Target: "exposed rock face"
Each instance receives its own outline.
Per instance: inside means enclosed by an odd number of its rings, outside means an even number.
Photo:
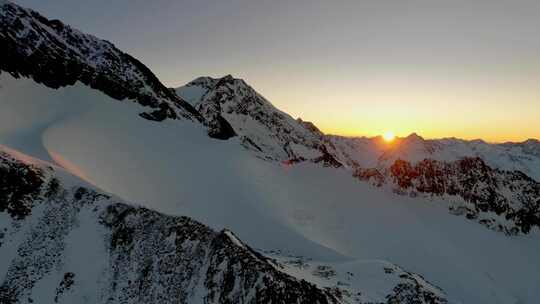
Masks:
[[[0,192],[2,204],[0,214],[0,254],[3,258],[0,265],[6,272],[0,287],[0,303],[27,303],[45,301],[60,303],[81,303],[85,301],[97,303],[190,303],[197,301],[208,303],[338,303],[331,293],[305,281],[294,278],[278,270],[272,261],[252,250],[229,231],[216,232],[204,225],[185,217],[168,216],[140,207],[130,206],[79,181],[74,177],[59,177],[55,168],[22,160],[3,150],[0,154]]]
[[[291,159],[311,159],[321,156],[320,146],[322,133],[312,125],[294,119],[287,114],[277,109],[267,100],[242,80],[228,75],[221,78],[201,77],[176,90],[179,95],[191,100],[210,126],[210,136],[226,139],[238,135],[242,144],[262,158],[272,160],[283,161]]]
[[[315,163],[319,163],[323,164],[323,166],[327,167],[331,167],[338,168],[343,167],[343,164],[338,160],[337,160],[335,156],[327,151],[326,146],[322,145],[324,146],[320,146],[320,150],[322,153],[322,155],[312,160]]]
[[[216,82],[214,81],[210,81],[204,84],[205,88],[209,87],[208,92],[204,95],[207,96],[204,103],[199,103],[196,105],[198,110],[205,119],[208,125],[209,129],[208,133],[210,137],[221,139],[228,139],[237,135],[228,121],[221,115],[222,111],[222,103],[233,94],[228,87],[224,86],[233,78],[229,76],[223,78]],[[209,93],[210,91],[217,87],[218,89]]]
[[[518,170],[538,181],[540,177],[540,145],[537,140],[529,140],[519,143],[491,144],[481,140],[465,140],[453,138],[437,139],[424,139],[416,134],[412,134],[404,138],[398,138],[379,154],[377,161],[377,167],[389,167],[398,159],[406,160],[414,164],[425,159],[432,159],[445,162],[452,162],[466,157],[469,158],[479,157],[488,165],[493,168],[504,170],[514,171]]]
[[[297,122],[304,126],[305,128],[311,132],[320,136],[320,137],[324,136],[324,134],[319,128],[315,126],[315,124],[309,121],[305,121],[300,118],[297,118]]]
[[[43,181],[43,175],[42,171],[34,166],[24,164],[17,161],[7,153],[0,152],[0,212],[6,212],[12,217],[18,219],[24,219],[31,211],[34,202],[39,196]]]
[[[387,297],[386,304],[419,303],[425,304],[436,303],[444,304],[448,303],[446,299],[438,296],[434,294],[429,290],[421,289],[421,285],[419,284],[417,280],[413,279],[409,276],[404,276],[411,279],[407,282],[402,283],[395,287],[393,291],[394,293],[388,296]]]
[[[378,169],[374,168],[370,168],[366,169],[362,168],[357,168],[353,173],[353,177],[355,177],[361,180],[370,182],[374,185],[378,187],[381,187],[386,182],[386,178]]]
[[[390,272],[400,272],[399,276],[402,280],[402,282],[395,286],[392,293],[386,296],[386,304],[415,303],[435,303],[444,304],[448,303],[447,299],[443,297],[440,293],[435,293],[434,290],[438,290],[438,288],[434,286],[430,286],[421,276],[408,272],[402,270],[397,267],[385,269]]]
[[[316,283],[318,287],[328,290],[344,303],[350,303],[365,304],[369,303],[422,304],[445,304],[449,303],[447,296],[443,290],[427,281],[420,275],[406,271],[394,264],[379,260],[348,262],[347,265],[333,264],[326,262],[314,261],[309,258],[301,256],[288,256],[278,251],[265,252],[275,260],[283,271],[296,274]],[[368,289],[364,289],[363,283],[377,279],[379,284]]]
[[[386,182],[391,183],[397,193],[413,195],[419,194],[439,196],[449,195],[463,199],[463,204],[450,207],[453,213],[466,215],[469,219],[476,219],[481,223],[491,228],[510,234],[527,233],[534,227],[540,227],[540,184],[520,171],[508,171],[490,168],[481,158],[465,158],[452,162],[444,162],[426,159],[414,165],[404,160],[396,160],[388,170],[368,169],[358,169],[353,175],[360,179],[368,181],[378,186],[382,185]]]
[[[22,8],[7,1],[0,1],[0,72],[5,71],[16,77],[32,77],[35,81],[52,88],[56,88],[72,85],[79,81],[112,97],[120,100],[128,98],[152,109],[140,115],[147,119],[158,120],[183,118],[195,120],[201,120],[200,116],[194,108],[163,85],[150,70],[135,58],[119,50],[109,42],[81,32],[57,20],[50,20],[31,10]]]

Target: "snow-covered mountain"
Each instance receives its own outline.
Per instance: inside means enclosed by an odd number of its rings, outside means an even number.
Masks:
[[[187,100],[209,120],[224,120],[233,128],[225,131],[227,139],[238,134],[247,148],[259,152],[264,158],[273,160],[312,159],[322,155],[326,152],[339,163],[351,169],[362,168],[388,168],[398,159],[408,161],[413,164],[428,159],[451,162],[467,157],[479,157],[493,168],[511,171],[520,171],[536,180],[540,180],[540,141],[532,139],[521,143],[490,144],[480,140],[469,141],[453,138],[427,140],[414,133],[404,138],[397,138],[391,143],[387,143],[380,137],[347,137],[323,134],[313,123],[296,119],[277,109],[268,101],[242,80],[228,75],[222,78],[200,77],[181,87],[173,90],[180,96]]]
[[[195,303],[268,302],[268,296],[280,301],[358,303],[535,303],[540,296],[537,283],[540,279],[540,232],[533,224],[527,234],[498,233],[476,223],[491,218],[498,220],[488,226],[496,229],[504,220],[509,232],[535,216],[538,204],[537,183],[531,176],[535,169],[535,142],[497,145],[464,141],[464,146],[485,145],[485,156],[464,154],[461,147],[452,159],[442,152],[442,140],[429,141],[414,135],[388,145],[379,138],[346,138],[322,134],[314,124],[293,118],[275,108],[243,81],[229,76],[217,79],[202,77],[179,89],[148,93],[165,106],[141,103],[140,86],[134,84],[128,95],[117,96],[89,80],[84,72],[62,86],[49,84],[35,75],[49,71],[48,79],[63,79],[70,69],[37,69],[41,61],[64,65],[73,56],[77,66],[88,68],[93,64],[64,49],[81,48],[77,40],[48,38],[41,47],[54,54],[58,42],[66,58],[38,58],[28,66],[36,71],[25,73],[0,60],[0,142],[21,152],[1,147],[0,184],[2,238],[0,248],[0,295],[8,302],[33,303],[76,302],[130,303],[180,301]],[[23,33],[35,31],[35,22],[48,33],[55,28],[32,12],[0,0],[0,38],[21,50],[31,49],[34,42]],[[136,79],[115,68],[116,61],[101,65],[91,74],[127,83],[152,82],[147,73]],[[530,157],[532,161],[517,162],[532,171],[520,173],[489,151]],[[358,179],[359,170],[370,170],[384,180],[379,188]],[[38,55],[24,50],[13,57],[24,63]],[[140,116],[155,110],[176,115]],[[19,20],[28,30],[12,30]],[[134,63],[119,54],[123,65]],[[103,60],[117,56],[105,51]]]
[[[159,120],[170,118],[183,118],[199,120],[200,116],[190,105],[166,88],[147,67],[131,56],[121,51],[109,42],[81,32],[57,20],[50,20],[31,10],[23,8],[7,1],[0,1],[0,45],[0,70],[5,71],[16,77],[24,76],[33,78],[37,82],[53,88],[57,88],[74,84],[79,81],[116,99],[131,99],[150,109],[140,115],[148,119]]]
[[[413,195],[408,189],[426,195],[449,196],[450,211],[455,214],[462,214],[496,230],[509,234],[528,233],[531,227],[540,227],[540,184],[533,179],[540,177],[540,158],[537,154],[540,144],[536,141],[531,140],[521,144],[489,144],[482,141],[468,141],[456,139],[426,140],[415,133],[387,144],[382,138],[353,138],[325,135],[312,123],[296,120],[277,109],[242,80],[228,75],[222,78],[201,77],[176,90],[177,94],[190,101],[208,121],[219,120],[221,125],[230,125],[225,134],[242,136],[242,145],[268,160],[280,160],[288,165],[308,160],[336,167],[344,167],[352,171],[354,176],[363,181],[368,181],[375,185],[392,184],[396,193]]]
[[[126,204],[119,199],[104,193],[58,168],[0,146],[0,223],[2,231],[0,238],[0,267],[3,278],[0,288],[1,303],[215,303],[337,303],[338,299],[329,290],[319,289],[314,285],[286,274],[279,269],[279,264],[256,252],[239,240],[230,230],[217,232],[202,224],[185,217],[170,217],[145,208]]]
[[[489,144],[481,140],[469,141],[454,139],[426,140],[415,133],[407,137],[397,139],[391,143],[386,143],[380,138],[348,138],[333,136],[326,137],[335,149],[332,152],[352,169],[354,177],[380,187],[387,184],[395,193],[401,194],[445,197],[449,204],[450,211],[454,214],[464,215],[471,219],[477,220],[484,225],[507,234],[528,233],[531,227],[540,227],[540,186],[539,179],[540,159],[535,153],[540,145],[534,140],[513,144]]]
[[[404,138],[396,138],[392,143],[387,143],[380,137],[349,137],[326,135],[325,140],[335,147],[334,152],[342,161],[352,168],[372,168],[376,167],[387,168],[399,159],[411,162],[413,164],[428,159],[447,162],[452,162],[467,157],[479,157],[492,167],[497,169],[513,171],[518,170],[535,179],[540,181],[540,156],[538,152],[540,148],[540,142],[533,139],[520,143],[491,144],[481,140],[465,140],[453,138],[437,139],[425,139],[414,133]]]
[[[258,93],[243,80],[228,75],[221,78],[201,77],[196,79],[184,86],[176,89],[176,93],[192,103],[208,121],[226,121],[231,128],[223,128],[214,132],[219,133],[224,133],[226,138],[238,135],[243,145],[263,158],[281,161],[295,159],[311,159],[321,156],[321,133],[310,129],[302,123],[294,119],[289,115],[275,108],[271,103]]]
[[[436,196],[446,197],[452,204],[448,207],[452,213],[458,215],[464,215],[468,218],[477,220],[482,224],[490,228],[510,234],[529,233],[532,227],[540,227],[540,184],[520,171],[507,171],[491,168],[479,157],[472,158],[468,157],[450,162],[444,162],[431,159],[425,159],[412,166],[410,162],[398,159],[387,170],[371,169],[357,169],[353,175],[361,180],[370,182],[379,187],[390,183],[397,194]]]
[[[306,257],[285,255],[273,251],[258,253],[241,241],[229,230],[216,231],[187,217],[168,216],[124,201],[100,190],[54,165],[33,158],[0,145],[0,227],[2,231],[0,243],[1,269],[5,279],[0,286],[0,299],[7,303],[48,303],[99,302],[106,298],[106,303],[197,303],[202,300],[206,303],[360,303],[369,302],[410,303],[447,303],[446,296],[441,289],[432,285],[419,275],[406,271],[391,263],[378,261],[318,262]]]

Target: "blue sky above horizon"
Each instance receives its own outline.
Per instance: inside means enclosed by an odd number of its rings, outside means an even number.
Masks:
[[[199,76],[207,75],[216,77],[228,74],[243,78],[278,107],[294,116],[313,121],[326,132],[348,135],[376,135],[391,131],[400,136],[415,132],[429,138],[440,137],[482,138],[491,141],[521,140],[540,137],[540,1],[467,1],[463,0],[445,1],[340,1],[224,0],[220,1],[60,0],[17,0],[18,4],[38,11],[49,18],[57,18],[83,31],[108,40],[145,63],[168,86],[179,86]]]

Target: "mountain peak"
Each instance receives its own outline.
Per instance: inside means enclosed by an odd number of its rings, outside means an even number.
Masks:
[[[233,80],[235,80],[235,78],[230,74],[228,74],[226,75],[219,79],[226,81]]]
[[[198,77],[195,79],[186,84],[186,86],[200,86],[204,87],[209,88],[213,87],[217,81],[217,79],[207,76],[200,76],[202,77]]]
[[[414,132],[412,133],[406,137],[404,139],[408,141],[425,141],[423,140],[425,139],[416,133]]]
[[[282,161],[288,159],[301,157],[308,159],[320,156],[320,139],[322,132],[312,123],[301,120],[296,120],[286,113],[281,111],[243,80],[229,74],[219,78],[207,77],[199,77],[186,85],[175,90],[177,94],[193,104],[205,119],[211,130],[209,134],[213,137],[224,139],[239,135],[244,146],[255,151],[265,158]]]
[[[116,48],[112,43],[81,32],[57,20],[50,20],[36,12],[4,0],[0,4],[0,46],[0,70],[8,72],[15,78],[28,77],[39,83],[54,89],[73,85],[79,81],[118,100],[128,99],[150,109],[140,116],[151,120],[178,119],[183,118],[200,121],[201,117],[193,107],[164,86],[154,74],[140,61]]]

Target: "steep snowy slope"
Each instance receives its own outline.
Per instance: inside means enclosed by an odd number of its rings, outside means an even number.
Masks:
[[[78,81],[99,90],[116,99],[130,99],[150,108],[141,114],[145,119],[162,120],[166,118],[182,118],[201,120],[200,115],[186,102],[162,85],[156,77],[147,67],[131,56],[119,50],[111,43],[83,33],[57,20],[50,20],[31,10],[22,8],[8,1],[0,1],[0,8],[0,71],[7,71],[16,77],[23,76],[31,77],[36,81],[53,88],[72,85]]]
[[[71,171],[86,178],[107,191],[171,215],[186,215],[218,229],[228,228],[253,247],[263,250],[280,250],[283,255],[299,255],[340,270],[349,262],[359,260],[385,260],[393,262],[410,271],[420,273],[445,291],[451,302],[476,303],[534,303],[539,294],[536,283],[540,278],[540,262],[537,257],[540,247],[540,238],[536,229],[526,236],[510,237],[487,229],[465,218],[449,215],[445,204],[438,198],[411,198],[392,194],[353,179],[347,170],[327,168],[309,162],[287,165],[262,160],[241,146],[238,136],[224,142],[206,137],[204,128],[188,122],[174,121],[152,122],[133,115],[141,109],[134,103],[119,103],[82,85],[56,90],[37,85],[28,79],[14,79],[4,74],[0,85],[22,109],[44,106],[38,96],[64,110],[58,116],[51,114],[46,124],[29,127],[42,147],[43,151]],[[68,112],[72,100],[88,100],[86,106]],[[25,137],[27,146],[33,147],[30,137]],[[370,288],[358,288],[369,295]],[[23,110],[20,116],[30,115]],[[18,114],[15,107],[11,115]]]
[[[108,194],[104,193],[58,168],[0,145],[0,257],[0,272],[4,278],[0,285],[0,300],[4,303],[101,303],[282,303],[362,303],[366,302],[411,303],[448,303],[443,292],[417,275],[403,270],[392,264],[379,261],[358,261],[341,264],[320,264],[304,258],[283,256],[272,252],[269,259],[242,243],[230,230],[217,232],[186,217],[171,217],[140,207],[128,205]]]
[[[196,106],[202,99],[204,95],[208,92],[213,89],[219,80],[215,78],[204,76],[195,79],[187,84],[179,88],[173,89],[176,93],[190,103],[191,105]]]
[[[245,193],[237,192],[237,189],[250,189],[250,167],[257,158],[243,148],[236,139],[229,141],[220,141],[209,138],[203,126],[185,121],[171,120],[156,122],[141,119],[136,114],[143,108],[135,103],[119,103],[99,92],[80,84],[58,90],[53,90],[27,79],[16,79],[4,73],[0,77],[0,99],[5,110],[0,112],[0,143],[16,148],[38,158],[56,162],[74,174],[101,187],[101,188],[135,202],[153,201],[154,208],[170,214],[185,215],[190,214],[218,229],[235,226],[249,234],[251,240],[257,240],[258,244],[273,245],[302,254],[311,254],[314,258],[328,257],[337,258],[342,256],[320,245],[306,239],[280,221],[272,210],[265,209],[265,205],[250,204],[259,196],[257,188]],[[231,198],[234,202],[234,208],[230,210],[228,205],[215,203],[222,192],[240,195]],[[250,228],[261,223],[269,230],[256,231]],[[279,233],[280,237],[273,236],[274,232]]]
[[[391,147],[380,137],[369,138],[367,137],[350,137],[331,135],[325,135],[324,138],[325,142],[329,148],[330,153],[334,154],[340,161],[345,164],[347,168],[351,169],[376,167],[380,156],[385,151]]]
[[[217,232],[186,217],[171,217],[140,207],[128,205],[55,167],[0,146],[0,226],[2,230],[0,237],[0,273],[3,279],[0,284],[0,302],[5,303],[131,303],[337,303],[338,299],[328,290],[319,289],[307,282],[287,275],[277,268],[278,264],[255,252],[227,230]],[[401,296],[399,292],[388,292],[389,297]]]

